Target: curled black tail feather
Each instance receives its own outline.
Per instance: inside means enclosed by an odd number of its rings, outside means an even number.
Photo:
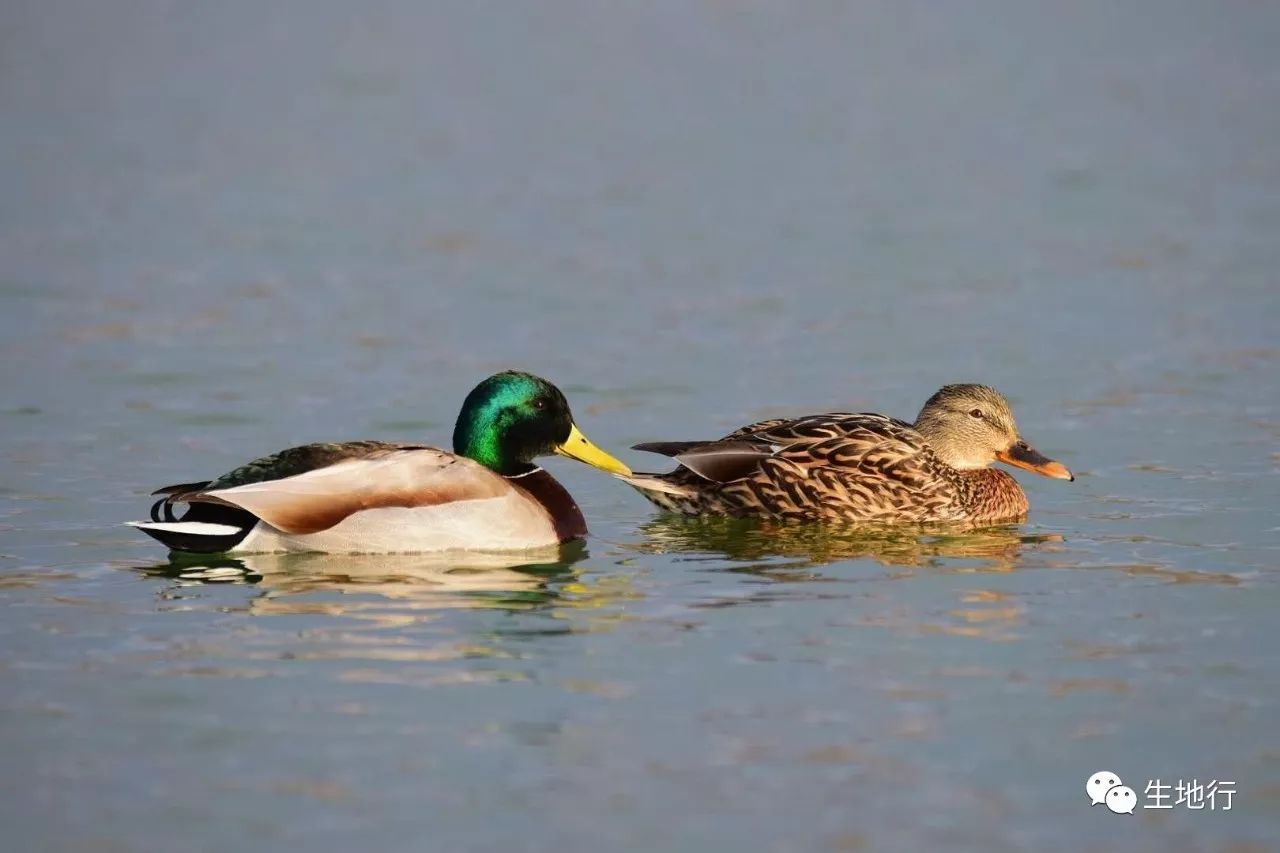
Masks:
[[[152,521],[157,522],[170,521],[174,520],[172,512],[171,506],[167,497],[160,499],[153,504],[150,509],[150,517]],[[160,513],[163,508],[163,515]]]
[[[198,492],[208,486],[211,481],[197,482],[167,486],[153,491],[151,495],[162,495],[160,499],[152,505],[150,512],[151,519],[156,522],[173,522],[178,520],[173,511],[173,503],[175,499],[189,493]]]
[[[164,495],[152,505],[150,512],[151,521],[159,523],[186,522],[203,522],[236,528],[235,532],[222,535],[213,535],[183,531],[151,529],[145,526],[138,527],[173,550],[212,553],[227,551],[240,543],[259,520],[253,513],[228,503],[215,503],[194,499],[180,518],[174,514],[174,503],[186,503],[182,499],[203,488],[208,483],[194,483],[167,487],[154,493]]]

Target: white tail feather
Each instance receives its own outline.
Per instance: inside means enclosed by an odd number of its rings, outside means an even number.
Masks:
[[[125,522],[126,526],[147,530],[153,530],[165,532],[182,533],[199,536],[226,536],[240,533],[243,529],[235,526],[203,522]]]

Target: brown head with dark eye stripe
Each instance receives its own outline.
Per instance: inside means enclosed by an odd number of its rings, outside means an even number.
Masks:
[[[957,469],[972,470],[986,467],[997,460],[1053,478],[1073,480],[1073,475],[1065,466],[1040,454],[1021,438],[1008,401],[994,388],[977,384],[954,384],[945,386],[929,398],[922,409],[914,426],[925,438],[940,460]]]

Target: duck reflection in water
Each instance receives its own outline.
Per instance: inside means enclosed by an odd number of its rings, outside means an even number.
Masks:
[[[248,603],[251,611],[259,614],[320,613],[356,615],[361,611],[424,611],[462,608],[532,610],[557,602],[566,585],[573,585],[581,570],[574,568],[588,556],[583,542],[573,543],[517,553],[438,553],[415,555],[331,555],[315,553],[239,555],[235,557],[174,552],[166,563],[139,567],[144,574],[172,579],[178,588],[199,584],[238,583],[255,585],[262,592]]]
[[[624,617],[624,611],[636,594],[625,576],[593,571],[582,565],[588,553],[580,542],[544,551],[501,554],[359,555],[291,554],[223,556],[175,554],[164,564],[130,567],[165,583],[159,595],[159,610],[241,614],[259,618],[251,628],[241,620],[193,620],[199,632],[162,653],[173,672],[236,677],[285,677],[299,672],[300,661],[332,662],[318,672],[341,682],[390,684],[423,687],[535,679],[536,666],[527,663],[540,638],[611,631]]]
[[[692,559],[720,559],[758,564],[747,571],[772,571],[815,567],[840,561],[867,558],[889,566],[923,567],[942,566],[947,559],[974,559],[984,561],[983,571],[1012,571],[1024,549],[1063,541],[1060,534],[1029,534],[1017,524],[991,526],[959,523],[911,525],[841,525],[716,517],[693,517],[670,514],[659,517],[640,527],[647,539],[633,547],[646,553],[665,554],[689,553]]]

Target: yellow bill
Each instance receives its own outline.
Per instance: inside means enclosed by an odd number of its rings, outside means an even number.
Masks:
[[[597,468],[616,474],[631,475],[631,470],[624,464],[589,441],[574,423],[571,428],[568,438],[554,450],[557,454],[578,460]]]

